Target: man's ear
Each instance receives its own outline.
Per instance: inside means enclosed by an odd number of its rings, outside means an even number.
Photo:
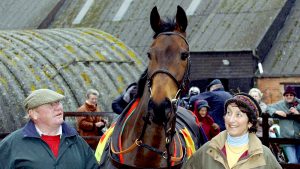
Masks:
[[[38,116],[38,114],[34,109],[30,109],[29,111],[28,109],[28,112],[30,119],[36,120]]]

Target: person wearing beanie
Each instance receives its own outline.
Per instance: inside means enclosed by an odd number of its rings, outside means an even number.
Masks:
[[[276,103],[269,105],[267,109],[267,112],[272,116],[286,117],[288,115],[299,115],[300,109],[300,100],[296,97],[296,93],[294,88],[291,86],[287,86],[284,91],[283,96],[283,100],[281,100]],[[293,138],[300,139],[300,124],[298,121],[290,119],[279,118],[280,133],[280,137],[283,138]],[[282,146],[288,159],[288,163],[300,163],[300,145],[284,144],[280,146]]]
[[[261,143],[260,139],[255,134],[256,131],[257,117],[262,112],[256,100],[249,95],[244,93],[238,93],[233,98],[229,99],[225,102],[225,112],[224,116],[226,129],[206,143],[195,152],[184,165],[182,169],[205,169],[209,168],[220,169],[244,168],[259,169],[280,169],[282,168],[271,151]]]
[[[77,130],[81,137],[82,136],[99,136],[103,135],[102,129],[104,128],[107,122],[106,120],[99,116],[78,116],[77,118],[76,116],[77,126]],[[77,112],[101,112],[100,108],[97,104],[99,93],[97,90],[93,89],[89,89],[86,94],[86,100],[84,104],[80,106],[77,110]],[[95,150],[98,144],[99,140],[93,139],[88,139],[90,140],[86,140],[93,150]]]
[[[92,150],[86,142],[78,134],[75,129],[72,128],[65,123],[63,119],[63,107],[60,101],[64,98],[64,96],[50,89],[39,89],[32,92],[24,101],[24,107],[26,110],[28,115],[26,116],[29,120],[24,127],[13,132],[2,140],[0,143],[0,169],[19,168],[36,168],[51,169],[55,168],[62,169],[70,168],[75,169],[91,169],[98,168],[98,165]]]
[[[220,133],[220,129],[218,125],[216,124],[212,118],[208,113],[208,111],[210,108],[207,101],[203,100],[197,100],[195,104],[195,109],[193,113],[194,113],[197,118],[196,122],[202,127],[206,135],[208,140],[210,140],[215,136]]]
[[[224,112],[224,104],[226,100],[232,98],[232,96],[229,92],[225,91],[221,81],[218,79],[214,79],[207,87],[207,91],[195,96],[192,96],[189,101],[189,105],[195,105],[195,101],[198,100],[206,100],[210,106],[211,108],[209,112],[209,114],[213,119],[219,126],[221,131],[225,130],[225,125],[223,116]],[[189,110],[193,111],[194,109],[194,107],[193,107]]]

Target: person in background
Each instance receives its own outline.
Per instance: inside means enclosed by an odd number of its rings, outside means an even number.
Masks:
[[[117,114],[121,114],[126,107],[134,98],[137,93],[137,83],[133,83],[129,85],[124,92],[124,93],[119,96],[114,100],[113,99],[112,106],[112,110]]]
[[[257,88],[253,88],[249,90],[249,95],[251,96],[258,102],[260,107],[262,111],[262,113],[265,113],[267,108],[267,105],[262,101],[263,93]]]
[[[188,94],[188,96],[181,98],[178,103],[178,106],[180,106],[192,111],[194,110],[194,106],[189,104],[189,101],[191,97],[196,95],[200,94],[200,89],[198,87],[194,86],[190,88]]]
[[[81,136],[100,136],[103,134],[102,130],[107,122],[102,117],[96,116],[78,116],[77,118],[76,116],[77,124],[77,130]],[[77,112],[101,112],[101,110],[97,104],[97,102],[99,95],[98,91],[94,89],[89,89],[86,94],[86,100],[84,104],[77,109]],[[95,150],[98,144],[99,140],[95,139],[89,139],[85,141]]]
[[[277,115],[278,116],[285,117],[289,114],[299,115],[300,109],[300,100],[296,97],[296,93],[294,88],[291,86],[287,86],[283,94],[283,100],[268,106],[267,111],[271,116]],[[300,124],[298,121],[290,119],[284,119],[280,118],[279,120],[280,132],[280,137],[285,138],[295,138],[300,139]],[[283,148],[287,156],[289,163],[300,163],[300,145],[285,144],[280,146],[284,147]]]
[[[257,88],[253,88],[251,89],[250,89],[248,94],[254,98],[258,103],[262,111],[262,113],[266,113],[267,107],[267,105],[262,101],[263,93]],[[262,118],[260,114],[258,120],[258,128],[256,133],[258,137],[262,137]],[[273,123],[273,121],[270,117],[269,119],[269,125],[271,126]]]
[[[207,87],[207,91],[199,94],[190,98],[190,105],[194,105],[195,101],[198,100],[205,100],[207,101],[211,108],[209,112],[209,114],[213,119],[220,127],[221,132],[222,131],[225,130],[224,119],[223,117],[224,113],[224,104],[227,99],[232,98],[232,95],[224,90],[224,88],[221,81],[218,79],[214,79]]]
[[[220,129],[219,127],[210,116],[208,113],[208,112],[210,108],[207,102],[208,101],[202,100],[197,100],[195,104],[194,114],[196,115],[198,122],[197,120],[197,124],[199,121],[199,125],[201,125],[209,141],[210,140],[215,136],[220,133]]]
[[[282,168],[270,150],[262,144],[259,138],[255,135],[256,129],[257,117],[262,112],[256,100],[247,94],[241,93],[237,93],[233,98],[229,99],[225,102],[225,109],[226,111],[224,115],[226,130],[217,135],[210,141],[205,144],[196,151],[183,166],[183,169],[206,169],[210,168],[217,169],[230,169],[234,168],[239,169],[241,168],[246,169],[280,169]]]
[[[60,101],[64,98],[64,96],[49,89],[39,89],[34,91],[25,99],[24,104],[27,114],[26,118],[30,118],[24,127],[15,131],[3,139],[0,143],[0,169],[25,168],[54,169],[52,168],[63,169],[69,168],[76,169],[93,169],[98,167],[93,151],[88,145],[78,134],[76,130],[66,124],[63,119],[63,107]]]

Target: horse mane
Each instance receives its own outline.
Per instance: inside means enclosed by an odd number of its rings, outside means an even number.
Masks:
[[[161,22],[160,29],[156,32],[155,33],[153,37],[155,39],[157,36],[158,35],[163,32],[170,32],[175,30],[176,26],[175,18],[172,19],[168,17],[167,16],[166,21],[161,20]]]
[[[136,98],[141,98],[143,94],[145,86],[147,81],[148,74],[148,70],[147,67],[141,75],[137,83],[137,91]]]

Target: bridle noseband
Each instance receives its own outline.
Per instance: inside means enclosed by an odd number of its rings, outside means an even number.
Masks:
[[[182,90],[187,91],[189,81],[190,81],[189,77],[190,69],[190,56],[188,56],[187,61],[188,62],[187,65],[183,78],[179,81],[176,79],[174,75],[167,70],[165,69],[159,69],[153,72],[152,75],[148,76],[147,81],[148,87],[150,91],[150,96],[152,91],[151,90],[152,82],[154,78],[157,74],[165,74],[171,78],[175,83],[178,89],[178,90],[174,98],[173,100],[172,98],[172,102],[176,101],[176,104]],[[186,39],[183,35],[177,32],[163,32],[159,34],[155,37],[157,38],[162,35],[174,35],[178,36],[184,40],[188,47],[188,52],[189,50],[189,44]]]

